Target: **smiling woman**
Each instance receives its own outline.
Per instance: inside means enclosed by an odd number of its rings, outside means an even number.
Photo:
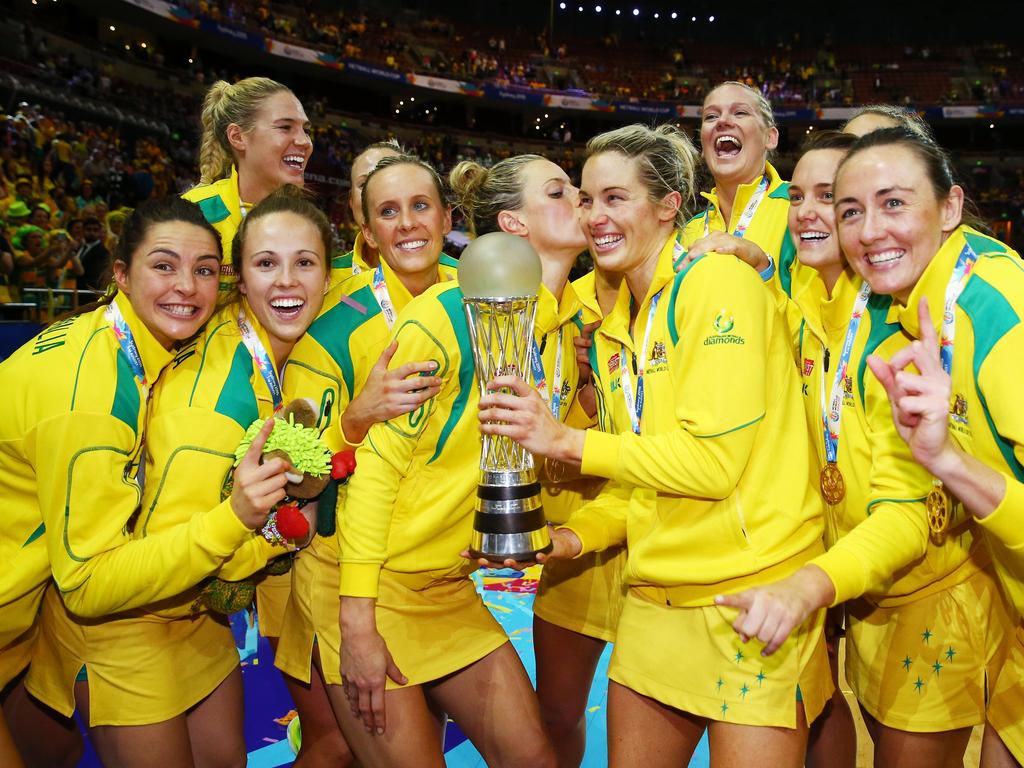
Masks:
[[[800,272],[793,245],[787,234],[787,185],[768,160],[778,143],[779,136],[770,104],[760,92],[740,82],[726,81],[709,91],[702,106],[700,135],[703,158],[716,186],[703,196],[707,202],[705,210],[686,223],[683,240],[688,252],[683,266],[705,252],[731,253],[757,269],[765,280],[772,279],[786,295],[793,295],[793,281]]]
[[[330,227],[323,214],[294,187],[285,187],[270,195],[249,214],[235,238],[234,258],[241,281],[235,297],[211,319],[204,332],[189,340],[154,387],[147,431],[145,483],[135,537],[148,538],[196,519],[219,504],[229,485],[236,448],[252,421],[270,416],[282,405],[278,372],[295,342],[318,313],[326,285]],[[77,621],[52,600],[45,601],[39,669],[29,674],[28,690],[56,710],[68,714],[76,703],[85,710],[94,744],[106,764],[136,765],[159,743],[161,758],[171,764],[185,764],[193,755],[200,764],[232,764],[244,759],[240,670],[232,634],[209,590],[192,584],[133,616],[86,623]],[[290,558],[290,547],[252,535],[216,573],[223,583],[248,579],[275,558]],[[190,303],[161,291],[145,292],[145,304],[176,317],[189,311]],[[157,268],[172,266],[171,243],[155,232],[142,264],[155,257]],[[217,294],[217,269],[205,266],[207,314]],[[89,676],[69,699],[72,682],[84,666]],[[213,246],[209,225],[200,231]],[[215,733],[204,729],[203,723],[218,723]],[[158,314],[157,323],[169,322]]]
[[[0,425],[0,489],[8,509],[0,545],[6,567],[0,581],[0,686],[4,688],[32,661],[33,672],[62,678],[53,696],[62,715],[69,716],[75,705],[66,703],[81,664],[64,674],[75,663],[55,650],[80,637],[49,632],[47,614],[71,623],[70,613],[96,618],[181,594],[220,567],[266,518],[276,490],[284,485],[283,465],[271,463],[257,469],[253,455],[239,467],[230,499],[202,510],[195,518],[140,540],[134,529],[152,388],[179,351],[178,346],[202,328],[213,311],[217,294],[218,238],[197,206],[174,197],[143,204],[128,220],[114,260],[118,286],[99,306],[55,323],[0,365],[0,383],[7,396]],[[12,730],[28,755],[57,748],[34,722],[20,721]],[[0,737],[0,763],[19,766],[18,758],[6,752]],[[56,587],[43,598],[52,573]],[[52,751],[40,762],[54,764]],[[89,657],[90,646],[78,658]],[[37,619],[42,601],[44,616]]]
[[[202,138],[200,152],[200,184],[185,193],[184,198],[199,203],[207,219],[221,234],[226,263],[222,271],[222,282],[229,284],[234,279],[231,270],[231,243],[245,213],[283,184],[303,185],[305,167],[313,150],[308,132],[310,124],[302,105],[286,86],[268,78],[252,77],[233,84],[222,81],[215,83],[207,93],[202,110]]]

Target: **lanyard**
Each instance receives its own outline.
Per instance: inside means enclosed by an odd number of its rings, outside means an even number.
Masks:
[[[376,299],[381,308],[384,317],[389,329],[393,327],[397,314],[386,284],[383,268],[383,263],[378,265],[373,274],[372,289]]]
[[[837,462],[838,447],[841,423],[841,411],[843,396],[842,384],[847,372],[854,342],[867,302],[871,295],[870,285],[865,281],[860,288],[854,303],[850,321],[846,333],[827,401],[825,399],[825,374],[822,370],[821,381],[822,417],[826,459],[827,463],[833,464]]]
[[[620,357],[621,385],[633,432],[640,435],[640,422],[644,406],[644,372],[647,361],[647,352],[656,309],[662,291],[658,291],[651,300],[640,356],[637,362],[637,385],[635,398],[627,360],[627,354],[624,346],[620,346]]]
[[[132,331],[116,302],[112,301],[106,308],[104,314],[105,318],[109,323],[122,351],[127,359],[137,380],[148,400],[149,387],[140,353]]]
[[[132,331],[116,302],[112,301],[105,309],[105,318],[109,323],[122,351],[127,359],[137,381],[142,390],[144,402],[148,412],[150,390],[140,353]],[[144,483],[146,454],[145,449],[145,431],[139,444],[137,456],[133,459],[133,463],[137,462],[136,467],[135,478],[141,492]]]
[[[736,228],[732,234],[737,237],[743,238],[757,210],[764,195],[768,188],[770,180],[769,174],[765,172],[757,188],[751,198],[746,208],[741,216]],[[711,205],[709,204],[705,211],[704,220],[704,237],[708,236],[710,232],[710,227],[709,220]]]
[[[275,412],[281,408],[283,401],[281,388],[274,364],[258,336],[250,324],[243,309],[239,310],[238,323],[243,342],[250,353],[255,364],[266,384],[271,394]]]
[[[562,369],[563,349],[562,343],[564,325],[558,329],[557,345],[552,387],[549,393],[539,347],[535,339],[533,340],[530,361],[531,369],[535,387],[540,391],[542,397],[548,405],[555,419],[561,421],[561,405],[563,373]]]
[[[955,306],[978,257],[969,244],[965,244],[960,253],[947,286],[941,328],[940,359],[944,371],[951,376],[955,334]]]

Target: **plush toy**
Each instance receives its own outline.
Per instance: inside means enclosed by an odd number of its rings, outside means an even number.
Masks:
[[[301,509],[307,502],[322,494],[332,478],[333,462],[330,451],[321,440],[315,427],[318,417],[317,409],[311,400],[301,399],[292,402],[276,414],[273,428],[263,449],[263,460],[278,457],[286,459],[295,471],[287,473],[286,498],[272,511],[260,532],[269,542],[281,544],[294,550],[271,561],[261,572],[241,581],[227,581],[214,577],[205,582],[193,607],[194,612],[205,608],[224,614],[231,614],[249,607],[253,601],[257,581],[261,575],[279,575],[289,571],[294,556],[295,542],[304,542],[309,538],[310,526]],[[258,419],[250,425],[235,452],[235,461],[222,490],[222,500],[231,495],[233,473],[265,421]],[[333,519],[335,501],[329,501],[330,514]],[[318,528],[322,515],[318,512]]]

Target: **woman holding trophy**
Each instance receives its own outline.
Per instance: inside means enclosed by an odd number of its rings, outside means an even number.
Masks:
[[[602,268],[624,274],[617,303],[595,335],[592,359],[603,431],[574,429],[554,420],[532,388],[510,376],[495,377],[488,389],[512,388],[518,396],[491,394],[480,400],[482,433],[509,436],[534,454],[581,465],[582,472],[611,478],[604,491],[554,532],[553,560],[627,543],[626,595],[609,672],[609,764],[670,765],[686,761],[707,728],[713,756],[756,751],[765,764],[802,766],[809,724],[832,694],[819,611],[789,638],[779,661],[730,634],[736,611],[717,605],[720,596],[795,570],[822,550],[821,506],[813,490],[808,442],[790,439],[806,432],[784,323],[756,274],[732,256],[710,254],[676,275],[672,263],[682,251],[679,231],[692,198],[696,153],[685,136],[673,127],[628,126],[590,140],[581,193],[582,223],[594,259]],[[661,664],[660,659],[677,659],[683,651],[686,663]]]
[[[364,237],[381,252],[381,267],[345,282],[328,295],[328,309],[297,348],[285,376],[284,389],[303,395],[298,377],[333,370],[323,354],[333,352],[340,382],[335,409],[342,417],[325,432],[357,448],[355,469],[338,504],[337,552],[307,560],[306,567],[326,574],[333,563],[333,577],[311,573],[305,585],[301,563],[290,607],[309,625],[296,647],[286,631],[278,664],[295,666],[294,674],[308,674],[310,637],[313,633],[332,704],[345,738],[363,766],[443,766],[443,717],[450,714],[493,766],[554,765],[530,682],[506,635],[482,603],[468,575],[476,566],[458,556],[471,537],[469,519],[478,480],[479,444],[475,424],[476,383],[460,293],[447,266],[438,264],[451,217],[440,180],[427,164],[408,156],[384,159],[368,176],[364,189]],[[372,419],[355,401],[373,385],[379,396],[364,398],[370,406],[383,399],[397,407]],[[346,349],[338,349],[338,323],[329,318],[348,313],[354,318]],[[498,705],[517,714],[507,720],[493,716]],[[311,555],[333,543],[319,536],[310,551]],[[337,596],[340,560],[340,639]],[[386,347],[382,366],[373,363]],[[323,348],[315,355],[310,351],[314,342]]]
[[[476,236],[500,230],[523,238],[540,254],[543,278],[538,307],[533,353],[541,366],[532,371],[532,379],[556,419],[584,428],[594,423],[579,404],[578,393],[589,381],[581,379],[573,342],[582,334],[582,302],[566,276],[587,243],[577,221],[578,192],[560,166],[538,155],[516,155],[487,169],[472,161],[463,161],[452,172],[450,181],[458,203],[472,223]],[[586,705],[596,666],[607,642],[612,641],[623,594],[621,575],[624,564],[624,549],[616,548],[572,561],[560,561],[543,569],[534,606],[534,645],[537,667],[537,689],[542,719],[558,755],[560,767],[580,765],[586,746]],[[585,478],[556,462],[545,463],[541,477],[544,514],[548,523],[563,523],[584,501],[594,498],[604,482],[601,478]]]

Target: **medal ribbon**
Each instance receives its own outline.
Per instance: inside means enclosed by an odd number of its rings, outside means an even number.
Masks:
[[[561,394],[563,375],[562,367],[563,351],[562,343],[564,326],[561,326],[558,332],[552,388],[549,393],[539,347],[535,338],[533,341],[530,359],[531,371],[534,384],[549,407],[556,420],[561,420]]]
[[[121,349],[128,361],[135,377],[148,398],[149,387],[142,359],[132,331],[116,302],[112,301],[106,308],[104,314],[116,338]]]
[[[741,217],[733,233],[735,237],[743,238],[768,188],[770,181],[770,177],[767,171],[764,174]],[[704,237],[708,236],[710,232],[710,224],[709,219],[711,207],[710,203],[705,211],[704,220]]]
[[[283,401],[282,392],[274,363],[249,321],[245,314],[244,309],[239,310],[238,323],[243,343],[250,353],[257,368],[270,391],[275,412],[281,408]]]
[[[630,420],[632,429],[635,434],[640,435],[640,422],[644,406],[644,374],[647,361],[647,353],[657,305],[662,292],[660,290],[652,297],[640,355],[637,361],[637,385],[635,398],[627,360],[627,353],[624,346],[620,346],[620,356],[621,386]]]
[[[978,257],[969,244],[965,244],[959,255],[946,288],[944,308],[941,326],[940,359],[943,370],[950,375],[952,367],[955,335],[955,307],[959,297],[964,288]]]
[[[132,331],[116,302],[112,301],[106,308],[104,314],[105,318],[109,323],[121,350],[127,359],[135,377],[143,393],[143,401],[148,412],[150,390],[141,356]],[[135,477],[140,489],[143,487],[145,475],[145,432],[143,432],[137,455],[133,460],[137,465]]]
[[[851,316],[831,386],[828,400],[825,399],[825,374],[823,370],[820,378],[821,386],[822,416],[826,462],[833,464],[837,462],[838,447],[840,434],[843,393],[842,384],[848,369],[854,341],[867,303],[871,295],[870,284],[863,282],[855,300]]]
[[[385,279],[382,261],[374,271],[372,285],[372,289],[376,299],[381,308],[384,317],[389,329],[393,327],[397,314],[388,290]]]

